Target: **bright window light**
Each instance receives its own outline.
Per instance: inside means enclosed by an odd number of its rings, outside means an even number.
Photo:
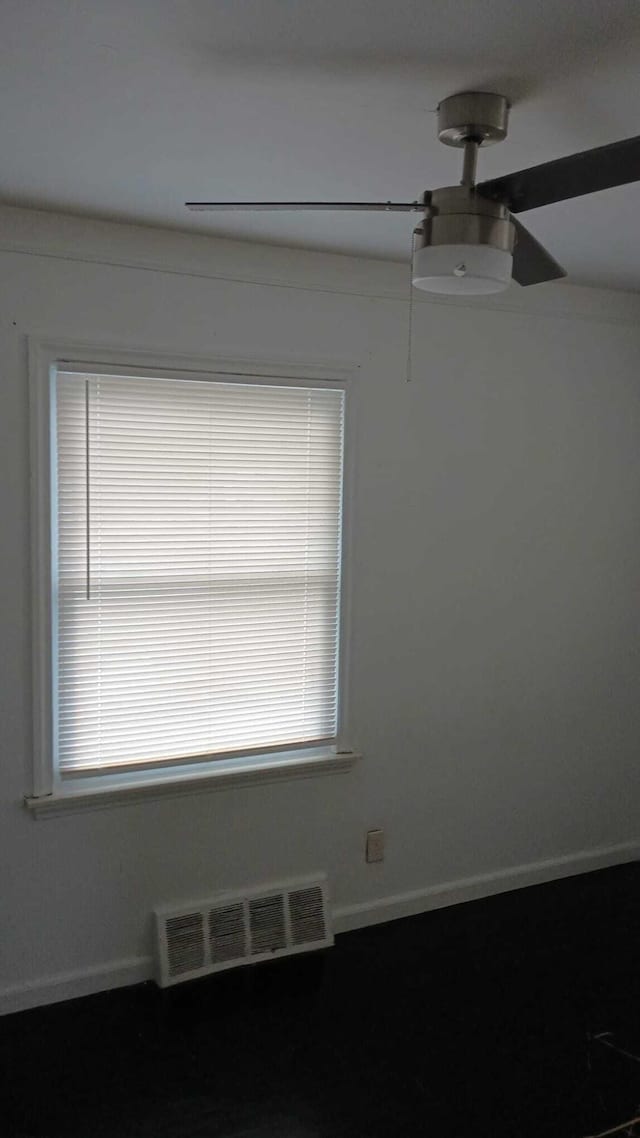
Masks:
[[[307,746],[334,740],[337,732],[344,392],[327,386],[118,376],[59,371],[55,383],[56,451],[54,613],[57,763],[62,775],[116,771]]]

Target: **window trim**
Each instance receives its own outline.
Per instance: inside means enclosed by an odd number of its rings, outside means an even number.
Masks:
[[[177,355],[137,348],[107,347],[88,342],[28,337],[29,364],[32,596],[33,758],[31,788],[25,802],[35,816],[49,816],[62,810],[111,805],[120,801],[185,793],[349,769],[359,756],[349,746],[348,682],[350,673],[351,535],[355,452],[354,411],[357,365],[246,357]],[[345,393],[340,625],[339,635],[338,730],[335,746],[252,755],[242,759],[216,759],[209,763],[169,765],[165,768],[100,775],[64,777],[55,769],[54,748],[56,707],[53,699],[54,661],[54,618],[51,593],[53,558],[52,508],[56,475],[52,441],[55,425],[51,411],[51,381],[54,367],[92,371],[121,372],[243,382],[249,379],[267,383],[273,379],[284,385],[340,386]]]

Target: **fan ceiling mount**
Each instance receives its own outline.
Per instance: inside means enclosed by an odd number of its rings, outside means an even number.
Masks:
[[[486,92],[463,92],[444,99],[438,106],[438,138],[446,145],[464,149],[461,184],[425,192],[420,202],[186,202],[187,208],[194,211],[357,211],[416,212],[424,215],[413,236],[413,285],[431,292],[458,294],[480,294],[506,289],[512,278],[523,286],[561,278],[567,273],[514,215],[526,210],[640,180],[640,136],[603,146],[477,184],[475,180],[478,148],[503,141],[507,136],[509,104],[504,96]]]

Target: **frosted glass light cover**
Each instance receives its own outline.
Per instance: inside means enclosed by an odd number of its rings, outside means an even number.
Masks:
[[[413,264],[413,285],[417,288],[436,293],[460,295],[484,294],[505,290],[511,282],[512,270],[512,253],[487,245],[427,245],[414,253]]]

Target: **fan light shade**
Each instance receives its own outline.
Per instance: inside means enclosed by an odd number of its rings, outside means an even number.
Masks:
[[[511,282],[513,257],[511,253],[486,244],[443,244],[425,246],[416,250],[413,257],[412,281],[415,287],[435,293],[461,295],[486,294],[505,290]]]

